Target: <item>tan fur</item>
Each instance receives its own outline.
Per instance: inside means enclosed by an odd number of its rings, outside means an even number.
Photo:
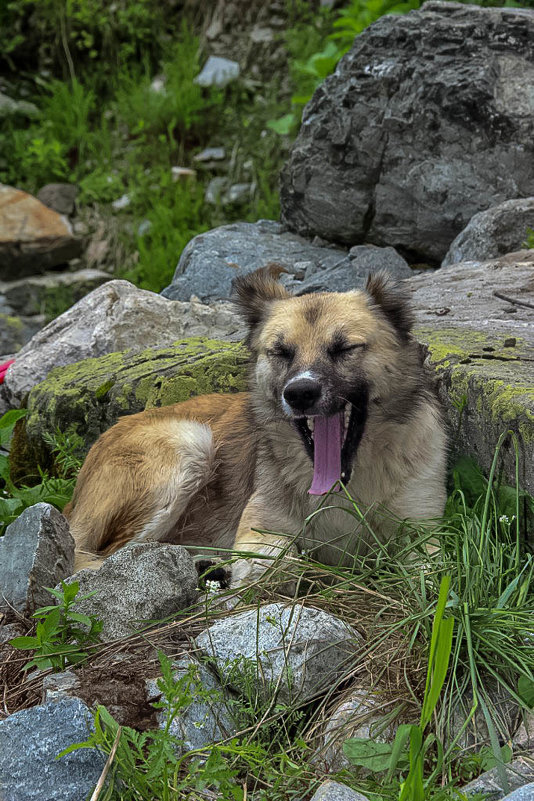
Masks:
[[[347,514],[335,508],[317,514],[303,529],[304,521],[317,510],[323,498],[308,494],[314,468],[300,437],[281,407],[281,396],[287,377],[311,369],[332,377],[332,387],[349,387],[356,374],[369,384],[369,413],[348,486],[377,536],[384,540],[396,534],[399,518],[427,520],[442,514],[445,498],[445,463],[446,441],[439,408],[421,363],[418,347],[409,334],[410,318],[406,305],[384,278],[372,279],[367,292],[331,293],[291,298],[265,269],[237,282],[238,301],[250,327],[250,344],[254,355],[250,394],[210,395],[124,418],[93,445],[80,473],[71,506],[66,510],[77,545],[77,566],[98,566],[98,561],[131,540],[153,539],[202,547],[234,547],[239,551],[275,556],[297,544],[327,563],[348,563],[367,549],[369,534]],[[241,559],[233,568],[234,587],[253,580],[267,567],[268,560]],[[359,347],[339,358],[328,355],[336,337]],[[275,352],[280,341],[292,347],[291,365]],[[253,529],[269,530],[280,535],[261,534]],[[328,504],[336,506],[336,498],[331,496]]]

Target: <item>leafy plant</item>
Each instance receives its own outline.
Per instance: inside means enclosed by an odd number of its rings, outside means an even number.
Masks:
[[[42,670],[50,668],[61,672],[69,665],[76,665],[88,656],[82,649],[88,645],[95,642],[102,628],[102,622],[93,614],[88,615],[73,611],[73,607],[78,603],[92,596],[94,592],[78,597],[80,587],[77,581],[68,584],[62,581],[61,590],[46,588],[57,600],[56,604],[40,608],[33,613],[32,617],[38,619],[35,636],[20,636],[9,641],[11,646],[18,650],[34,650],[32,659],[24,667],[24,671],[34,666]]]
[[[525,240],[522,244],[523,248],[530,249],[534,248],[534,229],[527,227]]]

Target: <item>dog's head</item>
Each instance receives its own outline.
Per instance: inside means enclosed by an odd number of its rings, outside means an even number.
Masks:
[[[249,345],[254,357],[254,381],[252,389],[256,409],[264,420],[285,420],[297,430],[315,468],[312,490],[320,494],[337,479],[348,481],[356,452],[370,415],[383,413],[387,406],[392,417],[408,413],[407,398],[412,395],[420,361],[410,334],[412,316],[404,294],[386,273],[378,273],[368,278],[366,289],[341,293],[322,293],[292,297],[277,280],[284,268],[271,264],[234,281],[236,303],[249,325]]]

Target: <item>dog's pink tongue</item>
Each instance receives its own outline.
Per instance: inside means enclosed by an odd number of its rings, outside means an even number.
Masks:
[[[332,487],[334,483],[340,480],[341,474],[341,451],[343,435],[344,412],[328,417],[315,417],[314,426],[314,472],[312,484],[309,490],[309,494],[320,495],[327,493]]]

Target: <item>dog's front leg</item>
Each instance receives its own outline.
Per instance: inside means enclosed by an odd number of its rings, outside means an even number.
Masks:
[[[232,587],[236,588],[253,583],[278,560],[298,555],[294,541],[296,532],[295,523],[269,499],[256,492],[252,496],[244,510],[239,524],[234,544],[234,550],[247,553],[247,557],[236,561],[232,568]],[[292,591],[295,582],[289,581],[284,584],[286,591]],[[281,532],[279,534],[269,532]]]

